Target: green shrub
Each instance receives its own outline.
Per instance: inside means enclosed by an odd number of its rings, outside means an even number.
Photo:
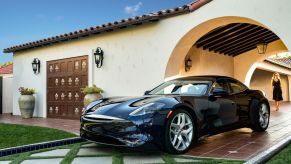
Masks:
[[[105,91],[95,85],[92,86],[86,86],[85,88],[81,88],[81,92],[85,94],[90,94],[95,93],[100,94],[104,92]]]
[[[28,88],[20,87],[19,90],[20,94],[23,95],[32,95],[36,93],[35,91],[36,90],[32,88]]]

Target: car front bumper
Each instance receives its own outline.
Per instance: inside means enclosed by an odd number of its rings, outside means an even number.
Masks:
[[[128,120],[120,118],[102,115],[91,114],[86,114],[81,117],[81,123],[80,136],[85,139],[104,144],[111,145],[120,146],[135,147],[139,147],[153,140],[153,138],[149,131],[148,125],[150,123],[146,123],[141,119],[136,119],[136,121]]]

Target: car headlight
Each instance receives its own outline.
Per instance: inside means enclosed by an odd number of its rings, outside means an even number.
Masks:
[[[160,110],[163,106],[164,108],[165,104],[156,102],[152,103],[149,103],[140,107],[134,111],[129,114],[131,116],[136,116],[143,115],[151,113],[155,113],[153,112]]]

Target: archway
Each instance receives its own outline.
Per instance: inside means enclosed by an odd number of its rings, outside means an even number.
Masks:
[[[209,32],[219,27],[232,23],[245,23],[254,24],[262,27],[266,27],[265,26],[251,19],[247,18],[231,16],[226,16],[228,17],[221,17],[206,21],[193,28],[188,32],[181,38],[172,52],[168,61],[168,62],[165,73],[165,78],[170,78],[173,76],[179,76],[180,72],[180,67],[184,64],[184,60],[191,48],[200,38]]]
[[[245,83],[248,86],[251,75],[255,68],[255,62],[262,61],[272,54],[285,51],[289,51],[288,50],[285,45],[282,41],[277,35],[262,24],[254,20],[248,18],[228,16],[226,17],[221,17],[210,20],[200,24],[192,29],[181,38],[172,52],[167,65],[165,73],[165,78],[168,79],[174,78],[178,76],[201,75],[206,74],[225,75],[234,77]],[[218,31],[226,26],[230,26],[230,30],[235,28],[242,24],[246,24],[246,26],[253,26],[262,32],[254,31],[262,37],[271,33],[274,36],[267,36],[267,38],[276,36],[277,39],[270,40],[267,50],[265,54],[258,54],[256,48],[250,49],[246,51],[239,54],[233,55],[218,53],[210,49],[200,49],[195,46],[200,39],[210,34],[214,31]],[[188,72],[184,72],[185,62],[184,64],[186,58],[190,58],[194,62],[192,70]],[[212,62],[218,62],[215,64],[220,67],[210,67]],[[238,30],[246,29],[249,27],[244,27]],[[242,33],[239,34],[243,37]],[[239,42],[235,44],[243,43]],[[201,54],[205,54],[202,57]],[[220,65],[224,67],[219,66]]]
[[[289,51],[285,48],[287,47],[281,47],[280,46],[281,50],[278,50],[270,52],[262,56],[261,58],[257,59],[257,61],[253,63],[247,72],[246,76],[245,77],[244,83],[248,86],[249,86],[250,82],[250,80],[253,74],[255,69],[259,67],[260,63],[267,58],[275,54],[284,52],[288,52]],[[282,45],[281,43],[280,45]]]

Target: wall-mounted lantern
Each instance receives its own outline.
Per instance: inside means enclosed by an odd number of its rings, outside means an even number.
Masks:
[[[103,58],[104,60],[103,51],[99,46],[94,53],[95,61],[95,65],[96,63],[97,68],[101,68],[103,64]]]
[[[259,42],[256,46],[257,46],[258,53],[261,54],[265,54],[267,47],[267,43],[263,41]]]
[[[34,74],[36,74],[40,73],[40,60],[38,58],[34,58],[32,63],[32,67]]]
[[[187,72],[191,69],[192,65],[192,61],[189,56],[188,59],[185,60],[185,71]]]

